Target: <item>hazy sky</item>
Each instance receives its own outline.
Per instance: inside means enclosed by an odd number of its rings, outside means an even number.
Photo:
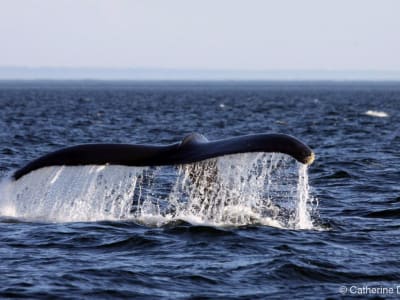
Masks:
[[[93,67],[153,68],[275,70],[289,69],[370,70],[400,70],[400,0],[281,0],[269,1],[245,0],[241,1],[229,0],[135,0],[0,0],[0,66]]]

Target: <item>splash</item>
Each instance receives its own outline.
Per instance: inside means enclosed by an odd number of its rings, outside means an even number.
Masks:
[[[16,181],[6,181],[0,188],[0,214],[22,219],[61,222],[112,220],[130,220],[152,226],[160,226],[178,220],[182,220],[195,224],[218,226],[240,226],[256,224],[295,229],[313,229],[312,217],[316,205],[310,195],[308,181],[307,166],[296,163],[291,157],[282,154],[248,153],[244,154],[231,155],[175,167],[140,168],[136,167],[115,166],[48,167],[33,172]]]
[[[309,189],[308,178],[307,165],[299,165],[299,176],[297,188],[298,197],[296,215],[294,227],[298,229],[313,229],[313,224],[311,218],[312,209],[313,207],[312,203],[314,200],[311,196],[310,198]]]
[[[8,216],[32,220],[43,220],[64,222],[73,221],[93,221],[111,219],[123,219],[129,216],[131,207],[127,199],[131,199],[135,192],[139,174],[144,173],[142,168],[128,168],[112,166],[83,166],[81,167],[49,167],[33,172],[17,181],[6,182],[4,192],[0,201],[0,214],[12,213]]]

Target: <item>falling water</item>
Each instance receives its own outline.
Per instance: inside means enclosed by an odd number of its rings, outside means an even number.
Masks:
[[[16,181],[6,182],[6,194],[2,193],[0,211],[4,208],[15,217],[27,219],[57,221],[93,221],[109,219],[123,219],[129,217],[131,208],[130,199],[134,198],[134,193],[138,190],[137,186],[139,175],[143,173],[144,168],[131,168],[115,166],[83,166],[79,167],[48,167],[31,173]]]
[[[298,205],[296,213],[295,226],[298,229],[313,229],[313,224],[310,215],[310,211],[312,208],[312,198],[310,198],[309,191],[307,165],[299,164],[299,175],[297,188],[298,196],[297,195],[298,201]]]
[[[158,226],[177,220],[183,220],[195,224],[203,224],[217,226],[239,226],[253,224],[259,224],[284,228],[301,229],[313,229],[312,214],[315,204],[310,200],[307,167],[296,163],[288,156],[282,154],[248,153],[249,154],[232,155],[206,160],[201,162],[173,167],[143,168],[120,166],[47,167],[33,172],[16,181],[5,182],[0,190],[0,214],[24,219],[63,222],[78,221],[119,220],[131,220],[148,225]]]

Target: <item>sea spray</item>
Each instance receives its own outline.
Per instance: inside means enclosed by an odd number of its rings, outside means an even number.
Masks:
[[[171,221],[182,220],[195,224],[218,226],[240,226],[252,224],[260,224],[284,228],[301,229],[313,229],[312,217],[313,205],[309,193],[307,167],[297,163],[288,155],[273,153],[248,153],[225,156],[185,165],[147,168],[120,166],[47,167],[33,172],[16,181],[7,182],[7,189],[1,188],[0,214],[24,219],[59,222],[113,220],[130,220],[151,226],[160,226]]]
[[[299,176],[297,186],[297,206],[295,224],[295,228],[300,229],[309,229],[313,228],[313,225],[310,214],[310,207],[309,202],[311,202],[309,191],[307,165],[299,164]]]
[[[131,210],[133,196],[137,188],[136,185],[139,175],[143,172],[143,168],[133,168],[114,166],[81,166],[79,167],[48,167],[33,172],[16,181],[9,183],[6,202],[12,207],[16,217],[27,219],[53,221],[94,221],[110,219],[114,220],[128,218]]]
[[[171,195],[173,200],[179,198],[185,199],[186,206],[176,209],[176,215],[184,219],[196,218],[208,224],[221,225],[245,225],[255,223],[259,221],[268,214],[275,216],[273,204],[270,197],[265,197],[264,192],[266,181],[272,182],[273,172],[277,170],[276,166],[286,158],[282,155],[278,157],[269,155],[269,160],[265,154],[245,154],[228,156],[188,165],[181,166],[174,190]]]
[[[16,213],[15,208],[14,201],[12,201],[12,190],[13,182],[10,178],[6,177],[8,178],[3,178],[0,182],[0,216],[15,217],[16,217]]]

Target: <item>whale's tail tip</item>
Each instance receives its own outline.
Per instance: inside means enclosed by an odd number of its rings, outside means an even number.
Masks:
[[[314,152],[311,152],[311,154],[309,156],[305,157],[304,162],[304,164],[309,165],[310,165],[314,162],[315,158],[315,156]]]

